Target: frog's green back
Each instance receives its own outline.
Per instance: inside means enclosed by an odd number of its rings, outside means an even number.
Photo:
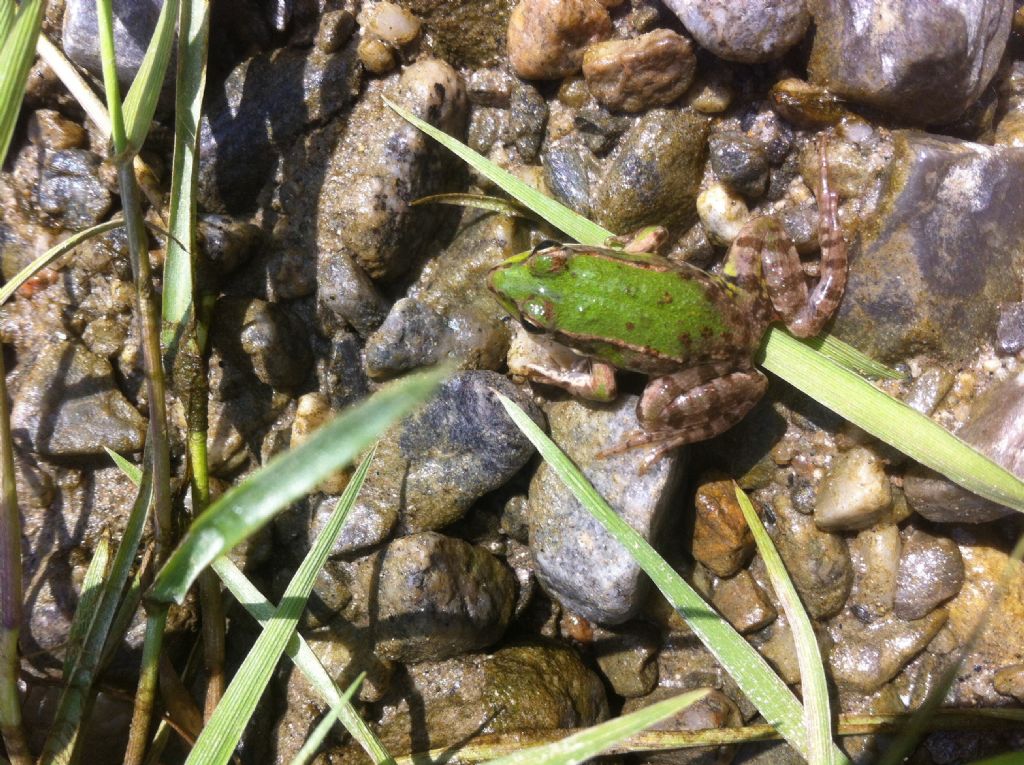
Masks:
[[[693,268],[677,266],[660,257],[564,247],[556,251],[541,251],[515,263],[511,261],[492,277],[492,288],[507,299],[512,296],[522,312],[564,344],[621,368],[659,375],[706,361],[732,359],[751,351],[763,328],[752,327],[743,307],[743,296],[719,278]],[[558,267],[543,267],[545,256]]]

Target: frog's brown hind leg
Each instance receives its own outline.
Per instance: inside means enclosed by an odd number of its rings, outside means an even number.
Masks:
[[[766,285],[773,305],[789,330],[798,337],[811,337],[818,334],[839,305],[846,285],[848,262],[846,245],[838,219],[838,196],[829,187],[829,170],[825,139],[821,137],[818,142],[820,175],[820,187],[817,194],[819,224],[820,278],[809,296],[797,251],[779,229],[773,237],[773,246],[764,246],[762,263]]]
[[[735,362],[719,362],[656,378],[649,383],[637,407],[637,417],[644,429],[631,434],[620,444],[600,455],[607,456],[642,446],[653,446],[656,450],[644,461],[643,472],[669,451],[684,444],[705,440],[726,431],[742,419],[763,395],[767,386],[767,378],[755,369],[735,371]]]

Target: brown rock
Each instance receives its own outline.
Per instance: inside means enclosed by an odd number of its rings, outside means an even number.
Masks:
[[[763,628],[776,618],[777,612],[765,594],[747,571],[740,571],[737,575],[720,581],[715,588],[711,602],[715,607],[735,629],[741,633],[747,633]]]
[[[509,58],[516,73],[527,79],[557,79],[578,71],[582,63],[584,50],[591,42],[607,38],[612,32],[611,20],[604,6],[596,0],[522,0],[512,11],[508,28],[508,46]]]
[[[596,99],[610,109],[631,112],[639,112],[652,107],[668,105],[683,95],[693,81],[696,67],[696,61],[692,45],[688,39],[670,30],[659,29],[633,39],[598,42],[588,47],[583,55],[583,72],[589,89]]]
[[[696,511],[692,550],[693,557],[719,577],[733,576],[754,551],[754,541],[736,499],[732,481],[724,480],[705,481],[698,489],[695,497]]]

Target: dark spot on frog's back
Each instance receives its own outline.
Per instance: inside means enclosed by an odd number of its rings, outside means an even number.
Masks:
[[[636,327],[635,323],[630,321],[626,323],[626,330],[630,332],[634,331]]]
[[[689,349],[692,346],[693,340],[692,336],[686,332],[678,334],[677,339],[681,347]]]
[[[670,293],[666,291],[662,295],[658,300],[658,303],[662,305],[666,305],[670,304],[674,302],[674,298]]]
[[[706,326],[701,327],[700,332],[702,339],[706,340],[710,339],[713,335],[713,331],[710,326],[704,325]]]

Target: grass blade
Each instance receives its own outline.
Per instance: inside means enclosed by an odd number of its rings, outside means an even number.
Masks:
[[[186,760],[187,765],[221,765],[228,762],[287,644],[292,637],[318,573],[325,563],[364,482],[373,454],[372,450],[361,462],[316,541],[293,576],[268,626],[263,630],[245,659]]]
[[[349,702],[344,701],[342,693],[301,635],[296,635],[296,640],[287,645],[285,652],[329,706],[339,711],[339,717],[342,723],[377,765],[394,765],[394,760],[377,737],[361,718]],[[275,608],[245,576],[229,558],[221,555],[211,565],[227,589],[252,617],[266,629],[274,615]]]
[[[775,727],[795,749],[806,757],[808,750],[801,706],[793,694],[759,654],[680,577],[642,537],[616,514],[576,467],[519,407],[501,394],[497,394],[506,411],[577,498],[638,563],[702,642],[732,677],[769,723]]]
[[[519,202],[499,197],[469,193],[443,193],[420,198],[410,203],[414,206],[432,204],[441,204],[479,209],[513,217],[527,218],[536,221],[542,220],[530,210]]]
[[[170,348],[182,325],[194,315],[192,266],[196,243],[196,216],[197,204],[195,193],[198,174],[198,128],[205,89],[209,23],[209,3],[205,0],[184,0],[180,10],[180,38],[176,93],[175,128],[167,253],[164,270],[164,289],[162,299],[162,314],[165,325],[164,344]]]
[[[123,225],[123,221],[118,219],[101,223],[76,233],[45,252],[22,269],[0,289],[0,305],[6,303],[15,292],[26,282],[39,271],[87,240]]]
[[[598,245],[603,244],[610,234],[605,229],[541,193],[480,155],[459,141],[424,121],[385,97],[384,102],[398,114],[447,148],[536,214],[579,243]]]
[[[772,329],[758,363],[859,427],[924,465],[931,467],[972,492],[1024,513],[1024,482],[928,418],[874,387],[867,381],[817,353],[779,329]]]
[[[109,138],[111,134],[111,123],[105,107],[90,85],[58,47],[52,43],[45,34],[40,34],[37,44],[37,52],[43,60],[54,72],[85,112],[88,118],[92,120],[104,136]]]
[[[836,750],[833,744],[828,686],[819,646],[810,620],[780,556],[747,495],[737,485],[735,493],[747,524],[751,530],[765,566],[791,627],[801,676],[801,687],[804,706],[804,722],[808,737],[808,761],[810,765],[830,765],[835,762],[849,762],[845,757],[834,758]]]
[[[123,104],[123,111],[129,151],[135,153],[141,149],[153,118],[162,88],[173,47],[175,29],[177,21],[179,0],[165,0],[143,59]]]
[[[28,74],[34,61],[36,42],[40,31],[44,10],[43,0],[24,0],[15,12],[12,0],[2,0],[5,8],[0,21],[7,28],[6,33],[0,40],[0,165],[4,163],[17,120]]]
[[[69,677],[71,669],[78,661],[83,643],[91,621],[95,615],[102,589],[102,583],[106,575],[110,548],[109,535],[104,531],[93,552],[93,556],[83,580],[78,604],[69,631],[67,645],[63,667],[63,674],[65,678]]]
[[[260,528],[278,512],[310,491],[327,476],[345,465],[366,448],[389,426],[407,414],[430,395],[447,372],[441,369],[406,377],[328,423],[299,447],[277,457],[242,483],[225,493],[193,522],[184,538],[158,573],[147,598],[157,602],[181,602],[200,571],[217,557]]]
[[[709,689],[697,689],[651,705],[576,733],[561,740],[547,745],[525,749],[510,755],[489,761],[488,765],[574,765],[594,756],[618,742],[679,712],[704,698]]]
[[[824,355],[843,367],[865,377],[880,379],[902,379],[904,375],[875,360],[832,335],[827,334],[798,341]]]
[[[341,705],[333,707],[314,729],[292,761],[291,765],[306,765],[316,753],[320,746],[335,723],[339,719],[342,709]],[[342,697],[344,703],[349,704],[352,697],[366,676],[365,672],[359,674],[348,687]]]

